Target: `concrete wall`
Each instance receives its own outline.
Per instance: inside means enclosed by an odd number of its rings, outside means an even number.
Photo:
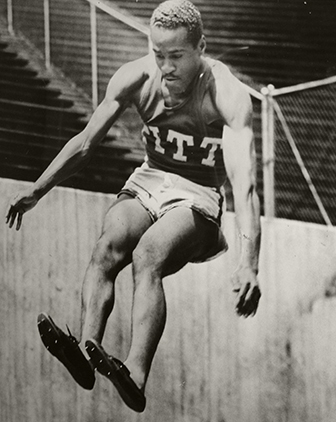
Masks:
[[[254,318],[242,319],[235,315],[229,277],[238,260],[238,247],[233,214],[226,214],[224,229],[231,247],[227,254],[210,263],[189,265],[178,274],[165,280],[168,308],[167,326],[154,362],[147,389],[148,407],[142,415],[137,415],[124,406],[112,386],[105,378],[99,377],[93,392],[87,392],[77,387],[63,367],[45,351],[41,343],[36,326],[36,317],[40,311],[47,311],[63,329],[67,323],[75,336],[80,331],[80,290],[82,278],[94,244],[99,235],[103,217],[114,196],[57,188],[47,195],[34,210],[25,215],[21,232],[10,231],[3,223],[9,197],[28,184],[2,179],[0,183],[0,213],[3,222],[0,226],[0,377],[0,422],[68,421],[77,422],[99,421],[194,422],[331,422],[336,412],[336,382],[336,327],[333,323],[336,315],[336,228],[283,220],[263,221],[263,237],[260,278],[263,293],[258,314]],[[104,347],[123,360],[128,349],[132,285],[129,267],[118,279],[116,309],[108,324]]]

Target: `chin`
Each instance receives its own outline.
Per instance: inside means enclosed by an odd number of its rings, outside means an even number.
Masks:
[[[180,81],[182,80],[177,79],[172,81],[166,80],[166,86],[171,89],[176,90],[178,90],[183,91],[185,88],[184,84]]]

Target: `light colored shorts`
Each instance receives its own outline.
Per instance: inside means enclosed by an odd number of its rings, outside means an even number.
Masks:
[[[147,211],[153,222],[156,221],[170,210],[179,207],[186,207],[196,211],[218,226],[218,244],[213,251],[209,251],[209,256],[207,256],[199,262],[215,258],[220,254],[226,251],[228,247],[223,234],[220,228],[223,209],[225,202],[224,188],[215,188],[203,186],[195,183],[177,175],[148,167],[146,162],[141,167],[137,168],[127,181],[118,196],[124,193],[132,196],[138,200]]]

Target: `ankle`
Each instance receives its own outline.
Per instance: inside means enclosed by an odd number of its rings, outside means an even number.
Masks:
[[[146,377],[144,372],[139,369],[138,365],[134,365],[131,361],[125,360],[124,364],[129,371],[132,379],[134,381],[138,388],[144,392],[146,384]]]

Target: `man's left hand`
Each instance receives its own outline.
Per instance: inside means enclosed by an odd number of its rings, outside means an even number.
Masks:
[[[252,269],[248,268],[240,268],[235,271],[232,277],[233,290],[237,295],[235,306],[236,311],[238,315],[246,317],[253,316],[256,314],[261,294],[256,274]]]

